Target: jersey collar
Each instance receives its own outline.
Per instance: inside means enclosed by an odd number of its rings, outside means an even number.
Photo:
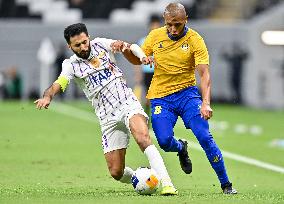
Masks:
[[[167,30],[167,34],[170,39],[174,41],[178,41],[180,39],[185,36],[188,30],[188,27],[186,26],[185,25],[183,33],[180,35],[176,37],[172,36]]]

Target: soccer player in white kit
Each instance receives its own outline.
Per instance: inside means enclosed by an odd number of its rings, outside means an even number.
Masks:
[[[133,174],[133,170],[129,167],[125,166],[125,156],[129,141],[129,136],[131,132],[142,152],[147,156],[151,167],[157,172],[161,179],[162,188],[161,195],[177,195],[178,193],[171,181],[161,156],[155,145],[152,144],[148,129],[147,122],[148,117],[130,88],[127,87],[126,82],[123,77],[123,73],[115,63],[114,52],[121,52],[128,61],[134,64],[147,64],[152,63],[151,59],[147,58],[141,49],[135,44],[131,45],[122,41],[103,38],[96,38],[90,41],[87,29],[85,25],[81,23],[69,25],[64,31],[64,35],[69,47],[75,54],[62,62],[62,71],[59,77],[50,87],[46,89],[42,97],[34,102],[38,109],[46,108],[47,109],[53,97],[62,90],[64,91],[72,78],[79,85],[94,108],[97,116],[100,122],[102,133],[102,144],[105,157],[110,174],[115,179],[125,183],[131,183],[131,178]]]

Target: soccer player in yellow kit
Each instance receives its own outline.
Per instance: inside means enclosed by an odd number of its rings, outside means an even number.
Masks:
[[[236,194],[237,192],[233,187],[227,175],[226,170],[221,152],[209,131],[208,119],[212,117],[212,110],[210,106],[210,90],[211,86],[209,68],[209,57],[207,49],[203,39],[197,32],[187,27],[187,16],[183,5],[178,3],[170,3],[165,9],[164,14],[165,26],[151,31],[146,38],[142,48],[147,56],[154,56],[155,69],[154,74],[147,96],[151,103],[152,113],[152,125],[159,144],[162,149],[167,152],[178,152],[180,163],[183,170],[186,174],[190,174],[192,170],[192,164],[189,158],[187,150],[187,140],[175,140],[173,129],[179,116],[181,117],[187,129],[191,129],[205,152],[212,167],[215,171],[220,182],[224,194]],[[201,81],[201,96],[196,85],[195,70],[199,73]]]

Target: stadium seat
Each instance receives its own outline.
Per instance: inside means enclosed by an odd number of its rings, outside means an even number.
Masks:
[[[147,22],[147,16],[143,13],[139,12],[141,13],[134,12],[130,10],[126,9],[115,9],[110,15],[110,16],[109,20],[113,23],[125,23],[123,24],[130,23],[135,23],[140,22],[138,23],[143,23]],[[131,16],[131,21],[129,20],[130,18]]]
[[[147,22],[149,17],[153,14],[162,14],[164,11],[164,9],[169,3],[174,2],[178,2],[183,3],[186,5],[192,5],[194,1],[195,0],[179,0],[181,1],[175,0],[158,0],[154,1],[137,1],[133,2],[133,3],[130,10],[124,9],[114,9],[110,15],[110,21],[113,22],[128,22],[129,20],[129,16],[131,16],[131,21],[137,23],[145,23]]]
[[[81,21],[82,17],[82,13],[81,10],[77,9],[70,9],[66,10],[57,10],[57,12],[54,10],[46,10],[43,14],[42,18],[44,23],[60,24],[65,23],[73,23]]]

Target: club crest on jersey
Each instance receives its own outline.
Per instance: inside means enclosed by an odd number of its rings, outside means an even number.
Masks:
[[[100,52],[98,56],[96,57],[91,58],[90,60],[90,64],[95,68],[101,67],[100,66],[101,64],[100,59],[101,59],[105,56],[105,52],[103,51],[104,52]]]
[[[90,60],[90,64],[95,68],[98,68],[100,65],[100,61],[98,57],[94,57]]]
[[[161,43],[160,41],[158,49],[159,48],[163,48],[162,41]]]
[[[188,51],[189,47],[188,43],[186,42],[187,43],[183,43],[181,47],[184,51]]]

